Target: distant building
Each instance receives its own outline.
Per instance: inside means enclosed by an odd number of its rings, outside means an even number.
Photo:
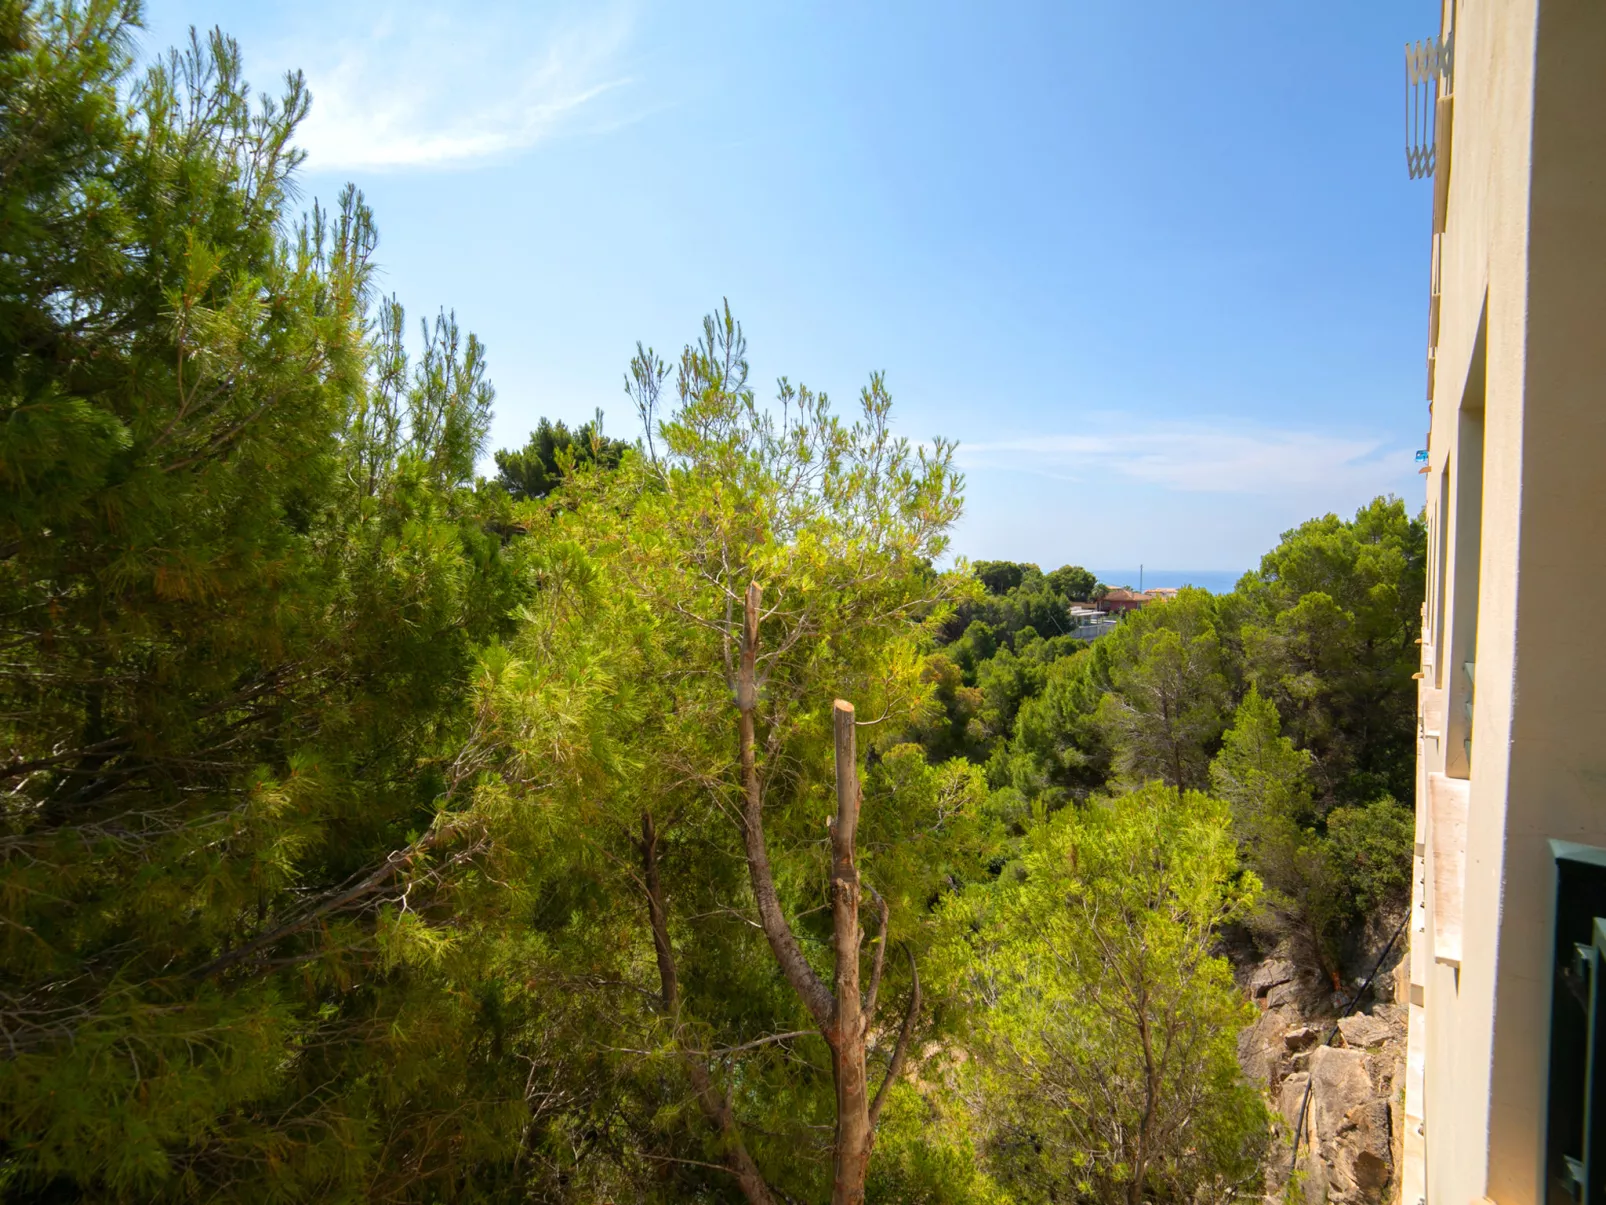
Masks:
[[[1092,606],[1073,604],[1069,609],[1069,616],[1072,626],[1069,635],[1081,640],[1092,640],[1106,634],[1114,628],[1116,620],[1107,613]]]
[[[1151,601],[1151,595],[1146,592],[1138,592],[1125,588],[1112,588],[1101,601],[1100,605],[1107,613],[1118,615],[1139,609]]]
[[[1151,601],[1174,601],[1180,593],[1180,588],[1167,587],[1165,588],[1152,588],[1146,592]]]

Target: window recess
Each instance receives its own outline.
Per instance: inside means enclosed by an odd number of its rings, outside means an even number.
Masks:
[[[1557,869],[1554,968],[1550,1038],[1550,1066],[1547,1129],[1546,1205],[1599,1205],[1606,1200],[1606,984],[1601,983],[1606,971],[1606,851],[1552,840]]]

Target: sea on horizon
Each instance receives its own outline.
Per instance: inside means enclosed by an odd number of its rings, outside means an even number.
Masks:
[[[1246,570],[1177,570],[1145,567],[1141,570],[1134,568],[1118,570],[1098,569],[1091,570],[1100,582],[1113,587],[1127,587],[1135,590],[1143,588],[1195,586],[1217,594],[1230,593]]]

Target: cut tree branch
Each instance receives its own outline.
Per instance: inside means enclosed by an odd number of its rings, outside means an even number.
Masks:
[[[862,933],[859,923],[860,881],[855,859],[855,840],[861,800],[856,764],[855,712],[852,704],[838,698],[833,705],[837,812],[830,825],[832,854],[831,893],[835,957],[834,992],[837,1010],[834,1035],[827,1035],[833,1048],[837,1103],[833,1205],[858,1205],[862,1200],[873,1138],[868,1097],[865,1018],[861,1011],[860,968]]]

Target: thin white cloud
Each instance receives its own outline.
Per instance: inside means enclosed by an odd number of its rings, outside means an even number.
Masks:
[[[1217,426],[1193,423],[1112,426],[1076,434],[1049,434],[1029,438],[960,445],[958,463],[969,469],[1010,468],[1083,483],[1116,477],[1182,492],[1262,495],[1396,490],[1408,473],[1406,453],[1377,438],[1361,438],[1317,432]]]
[[[564,26],[542,21],[523,7],[389,9],[356,30],[362,11],[348,12],[346,28],[320,41],[297,39],[296,51],[313,95],[312,109],[297,138],[317,170],[440,168],[461,166],[525,150],[550,137],[575,131],[589,118],[609,129],[629,121],[617,111],[597,113],[599,101],[632,82],[620,60],[633,28],[625,10],[598,5]]]

